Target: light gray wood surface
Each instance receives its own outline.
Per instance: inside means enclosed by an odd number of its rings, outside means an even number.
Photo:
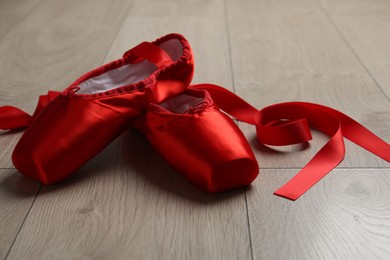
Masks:
[[[0,258],[3,259],[7,254],[21,227],[24,222],[29,211],[37,195],[40,185],[39,183],[29,179],[17,173],[17,170],[13,169],[0,169],[0,247]]]
[[[45,1],[41,0],[31,11],[27,13],[21,21],[9,29],[6,35],[1,38],[0,49],[0,105],[11,105],[19,107],[29,113],[33,113],[40,95],[46,94],[48,90],[60,90],[64,89],[82,74],[102,64],[108,49],[117,33],[131,2],[124,0],[109,2],[102,0],[69,1],[53,0]],[[0,167],[12,167],[10,156],[14,146],[21,134],[13,133],[8,136],[0,135]]]
[[[376,134],[389,141],[390,102],[372,76],[367,71],[355,53],[332,23],[319,5],[315,2],[299,0],[294,2],[297,8],[290,8],[290,1],[278,1],[278,6],[272,1],[233,1],[228,1],[228,27],[230,31],[232,51],[232,61],[236,92],[251,103],[260,108],[274,103],[290,101],[305,101],[323,104],[339,109],[362,123]],[[300,147],[291,147],[279,149],[282,153],[266,152],[260,151],[256,153],[259,161],[263,167],[301,167],[321,148],[326,140],[320,136],[314,136],[320,142],[313,142],[310,150]],[[357,146],[347,142],[346,160],[340,165],[347,167],[386,167],[387,163]],[[255,127],[243,125],[243,129],[249,138],[255,134]],[[303,150],[298,153],[283,153],[292,149]]]
[[[24,20],[24,18],[29,16],[27,14],[33,10],[38,4],[42,0],[24,0],[18,1],[8,0],[4,0],[0,2],[0,38],[9,31],[13,29],[15,25]]]
[[[266,169],[254,186],[248,192],[248,202],[254,259],[388,259],[390,254],[390,207],[390,192],[388,188],[390,184],[390,169],[337,169],[331,173],[300,199],[294,202],[284,200],[272,195],[273,191],[283,184],[295,174],[295,170],[288,170]]]
[[[338,1],[328,0],[321,0],[322,7],[327,13],[329,17],[361,61],[365,67],[368,73],[370,73],[377,83],[378,87],[382,89],[390,100],[390,51],[388,47],[390,43],[390,6],[388,2],[384,0],[368,1],[342,1],[342,4],[336,4]]]
[[[275,150],[259,146],[254,139],[254,126],[238,123],[252,145],[261,167],[258,179],[248,188],[219,194],[208,194],[196,189],[166,164],[137,131],[129,130],[88,163],[67,181],[54,186],[43,186],[22,176],[13,167],[10,157],[14,146],[23,131],[0,132],[0,258],[10,259],[390,259],[390,165],[348,141],[345,161],[295,203],[271,194],[294,175],[327,142],[327,137],[317,132],[309,146],[280,147]],[[154,0],[80,1],[38,0],[17,2],[8,0],[0,2],[0,105],[14,105],[32,113],[39,95],[50,89],[63,89],[82,74],[104,63],[119,58],[122,53],[140,42],[152,40],[170,32],[182,33],[190,42],[195,54],[195,75],[193,83],[209,82],[221,85],[237,93],[258,108],[275,103],[296,100],[321,103],[341,110],[359,121],[388,142],[390,134],[390,92],[388,36],[390,3],[383,0],[296,0],[220,0],[200,1]]]

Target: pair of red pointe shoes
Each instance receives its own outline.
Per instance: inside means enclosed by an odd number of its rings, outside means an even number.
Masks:
[[[46,95],[40,97],[35,113],[31,116],[14,107],[0,107],[0,129],[6,130],[29,126],[15,147],[12,157],[15,167],[23,174],[46,184],[51,184],[64,180],[97,154],[116,138],[130,127],[137,120],[143,124],[142,129],[154,146],[171,165],[197,186],[207,191],[221,191],[247,185],[254,180],[258,172],[258,165],[248,143],[233,121],[219,110],[205,90],[186,90],[192,80],[194,63],[190,45],[182,35],[170,34],[150,43],[144,42],[125,53],[122,58],[100,67],[82,76],[62,92],[51,91]],[[229,135],[220,135],[220,130]]]
[[[102,150],[117,137],[133,125],[137,126],[156,149],[170,165],[196,186],[206,191],[217,192],[245,186],[249,184],[257,177],[259,168],[254,155],[247,141],[232,119],[223,113],[220,109],[241,121],[255,125],[259,142],[266,145],[287,145],[305,142],[311,140],[310,127],[315,128],[329,136],[330,140],[297,175],[274,193],[277,195],[295,200],[309,189],[342,161],[345,153],[344,137],[350,140],[386,160],[390,162],[390,145],[344,114],[331,108],[306,102],[292,102],[277,104],[258,110],[228,90],[211,84],[189,85],[192,79],[194,64],[190,45],[182,35],[170,34],[150,43],[144,42],[125,53],[122,58],[85,74],[62,92],[51,91],[46,95],[40,97],[36,110],[32,116],[14,107],[0,107],[0,129],[6,130],[29,126],[16,146],[12,156],[15,167],[23,174],[47,184],[54,183],[65,179]]]

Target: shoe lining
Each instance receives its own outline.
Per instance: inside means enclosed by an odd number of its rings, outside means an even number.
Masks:
[[[189,110],[198,106],[204,102],[204,97],[198,97],[190,95],[183,93],[169,99],[159,104],[161,107],[173,113],[178,114],[183,114],[187,112],[189,112]]]
[[[80,89],[76,94],[92,94],[99,93],[114,89],[123,86],[132,84],[143,80],[150,76],[157,68],[155,65],[146,60],[145,60],[135,64],[127,64],[115,69],[110,70],[98,76],[93,77],[79,84]],[[174,61],[178,60],[183,54],[183,50],[181,42],[177,39],[171,39],[159,45],[172,59]]]

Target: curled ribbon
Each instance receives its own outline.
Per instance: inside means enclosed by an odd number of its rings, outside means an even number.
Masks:
[[[390,145],[378,137],[359,123],[337,110],[321,105],[304,102],[289,102],[272,105],[258,110],[233,93],[219,86],[210,84],[191,85],[191,88],[207,90],[211,95],[215,103],[224,111],[239,120],[256,126],[257,136],[258,141],[263,144],[276,146],[296,144],[310,141],[312,137],[310,131],[310,126],[328,135],[330,139],[310,161],[303,168],[300,172],[284,185],[273,194],[293,200],[297,199],[340,163],[343,159],[345,154],[345,146],[343,137],[348,139],[385,160],[390,162]],[[29,126],[35,118],[60,92],[50,91],[47,95],[40,96],[36,110],[32,116],[17,108],[9,106],[0,107],[0,129],[5,130],[20,128]]]

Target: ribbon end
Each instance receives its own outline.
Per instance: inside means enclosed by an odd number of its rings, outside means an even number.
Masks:
[[[289,192],[284,191],[280,189],[276,191],[273,194],[280,197],[293,201],[295,201],[303,194],[296,194]]]

